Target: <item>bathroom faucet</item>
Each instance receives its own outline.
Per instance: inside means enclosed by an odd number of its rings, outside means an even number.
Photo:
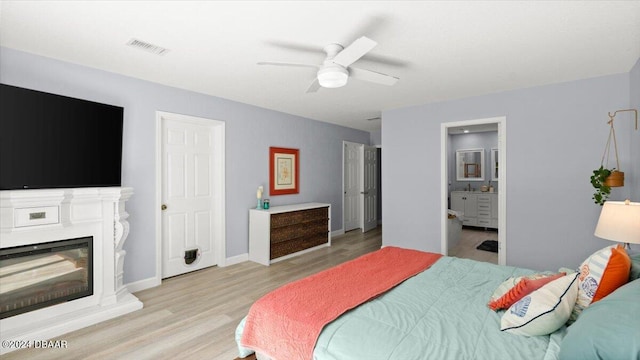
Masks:
[[[472,184],[468,183],[468,190],[470,193],[471,189],[471,185]]]

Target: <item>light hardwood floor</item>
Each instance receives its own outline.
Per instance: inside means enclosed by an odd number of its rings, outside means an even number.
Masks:
[[[16,351],[2,356],[2,360],[21,359],[195,359],[212,359],[231,360],[238,356],[234,336],[236,326],[247,313],[251,304],[264,294],[284,284],[381,248],[381,226],[365,234],[356,230],[332,239],[333,246],[321,249],[271,265],[267,267],[251,262],[247,262],[223,268],[214,267],[164,280],[160,286],[134,294],[144,303],[144,309],[67,334],[52,340],[65,340],[69,346],[65,349],[28,349]]]
[[[485,230],[481,228],[472,228],[466,227],[462,229],[460,241],[456,246],[449,250],[449,256],[454,256],[462,258],[466,258],[489,263],[498,264],[498,254],[492,252],[476,249],[476,247],[486,240],[498,240],[498,234],[496,230]]]

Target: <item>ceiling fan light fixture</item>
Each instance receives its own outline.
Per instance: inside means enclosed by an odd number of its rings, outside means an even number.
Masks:
[[[318,81],[320,85],[325,88],[337,88],[346,85],[349,75],[348,71],[344,68],[339,66],[328,66],[330,67],[325,67],[319,70],[317,74]]]

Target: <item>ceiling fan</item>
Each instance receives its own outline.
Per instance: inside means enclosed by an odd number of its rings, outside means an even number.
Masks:
[[[361,80],[389,86],[394,85],[400,78],[373,71],[349,66],[354,63],[376,46],[376,42],[364,36],[363,35],[346,48],[339,44],[333,43],[325,46],[324,49],[327,55],[322,65],[280,62],[258,62],[257,65],[269,65],[299,67],[309,67],[317,69],[317,76],[306,91],[308,93],[317,92],[320,87],[331,88],[337,88],[345,85],[350,77]]]

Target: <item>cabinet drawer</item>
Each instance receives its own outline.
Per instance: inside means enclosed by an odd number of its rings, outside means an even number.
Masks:
[[[477,224],[476,218],[472,218],[464,217],[463,224],[463,225],[474,226]]]
[[[477,205],[478,211],[480,211],[485,210],[490,211],[491,209],[490,203],[485,204],[483,203],[478,203],[478,207]]]
[[[491,219],[477,219],[477,224],[480,226],[492,227],[492,223]]]
[[[38,225],[55,224],[59,223],[59,210],[58,206],[49,206],[47,207],[19,208],[14,209],[14,227],[20,227],[33,226]]]
[[[324,233],[325,238],[328,232],[328,224],[327,220],[316,220],[318,221],[309,222],[302,224],[296,224],[274,228],[272,228],[270,236],[270,243],[274,244],[294,239],[313,236]]]
[[[489,202],[491,201],[491,197],[488,195],[477,195],[477,198],[478,202]]]
[[[284,241],[276,244],[271,244],[270,258],[271,260],[316,246],[328,243],[328,234],[326,233],[303,238]]]
[[[278,227],[287,226],[295,224],[305,223],[311,221],[323,220],[328,221],[328,208],[315,208],[317,209],[301,210],[297,211],[274,214],[271,217],[271,228],[273,229]]]
[[[484,210],[480,211],[480,209],[477,214],[477,218],[479,219],[481,218],[490,219],[491,217],[491,212],[488,210]]]

